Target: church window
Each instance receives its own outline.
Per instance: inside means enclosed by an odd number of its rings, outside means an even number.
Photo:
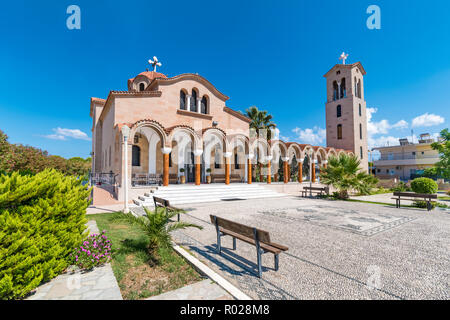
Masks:
[[[145,89],[145,83],[140,83],[139,86],[139,91],[144,91]]]
[[[201,101],[201,113],[206,114],[208,113],[207,110],[208,112],[207,107],[207,100],[206,96],[203,96],[202,100]]]
[[[195,112],[197,112],[197,93],[194,88],[192,91],[192,95],[190,101],[190,111]]]
[[[338,98],[338,86],[336,81],[334,81],[333,84],[333,101],[337,100]]]
[[[338,118],[342,116],[342,110],[341,105],[338,105],[336,110],[337,114],[337,116]]]
[[[133,145],[132,148],[132,166],[140,166],[140,160],[141,150],[139,146]]]
[[[337,127],[337,139],[340,139],[338,140],[342,139],[342,124],[339,124]]]
[[[182,110],[186,110],[186,95],[184,91],[182,89],[180,92],[180,109]]]

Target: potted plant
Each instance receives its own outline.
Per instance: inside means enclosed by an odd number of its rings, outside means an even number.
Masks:
[[[180,177],[180,182],[181,184],[185,184],[186,177],[185,177],[184,173],[185,169],[184,168],[180,168],[180,170],[179,170],[182,174]]]
[[[211,174],[211,168],[207,168],[206,171],[207,173],[206,180],[209,185],[211,182],[211,177],[210,172]]]

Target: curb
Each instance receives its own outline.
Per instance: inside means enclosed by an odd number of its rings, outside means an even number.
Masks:
[[[173,247],[175,251],[188,261],[193,267],[210,278],[210,279],[214,281],[221,287],[226,291],[232,295],[235,299],[240,300],[254,300],[251,298],[229,282],[191,254],[181,247],[174,243],[173,242]]]

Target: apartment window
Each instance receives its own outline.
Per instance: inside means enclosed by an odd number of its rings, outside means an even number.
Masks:
[[[337,139],[340,139],[338,140],[342,139],[342,124],[339,124],[337,127]]]

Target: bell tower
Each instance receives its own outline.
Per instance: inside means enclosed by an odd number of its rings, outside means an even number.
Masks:
[[[326,121],[326,132],[327,146],[339,149],[343,149],[351,151],[361,160],[361,166],[367,173],[368,169],[367,119],[366,112],[366,103],[364,99],[364,85],[363,78],[366,73],[361,63],[346,64],[347,55],[343,52],[339,60],[342,60],[342,64],[337,64],[327,72],[324,76],[327,82]]]

